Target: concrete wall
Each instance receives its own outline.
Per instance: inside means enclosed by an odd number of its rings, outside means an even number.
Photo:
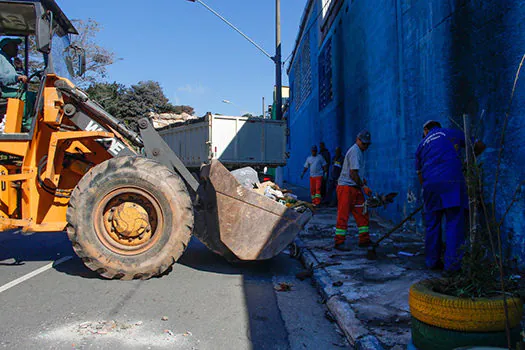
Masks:
[[[525,3],[517,0],[498,1],[450,0],[345,0],[323,41],[317,21],[320,1],[315,1],[289,71],[292,95],[289,113],[291,133],[289,147],[291,157],[285,171],[286,181],[307,186],[307,179],[298,179],[311,145],[324,141],[332,153],[337,145],[345,150],[352,145],[359,130],[367,127],[372,133],[373,143],[366,155],[367,177],[374,191],[400,191],[400,198],[383,215],[396,221],[418,204],[420,193],[414,167],[414,153],[422,134],[421,126],[427,119],[435,119],[450,127],[461,120],[462,113],[470,113],[475,133],[489,146],[482,159],[485,164],[487,191],[492,188],[502,127],[512,89],[515,74],[525,50]],[[496,205],[499,212],[503,213],[520,181],[525,180],[525,148],[522,141],[525,137],[525,83],[519,79],[511,108]],[[504,241],[512,241],[512,255],[517,257],[521,266],[525,268],[525,197],[521,194],[508,217]],[[331,45],[331,100],[326,104],[326,54],[326,45]],[[309,72],[302,60],[310,60]],[[311,74],[311,79],[304,79],[305,74]],[[310,50],[302,50],[308,42]],[[296,86],[310,84],[308,88]]]

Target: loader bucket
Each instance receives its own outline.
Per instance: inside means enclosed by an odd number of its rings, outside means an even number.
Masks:
[[[201,189],[199,193],[204,208],[196,215],[200,216],[201,228],[197,222],[195,234],[208,248],[230,260],[262,260],[269,259],[277,255],[291,243],[297,234],[312,217],[312,213],[309,209],[302,213],[298,212],[242,186],[220,162],[215,160],[201,169]],[[202,227],[204,221],[206,228]]]

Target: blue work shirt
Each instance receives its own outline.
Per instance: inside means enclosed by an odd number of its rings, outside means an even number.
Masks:
[[[17,78],[19,75],[16,70],[12,62],[12,58],[7,55],[3,50],[0,50],[0,87],[4,87],[14,85],[17,83]]]
[[[332,170],[330,174],[330,179],[334,181],[338,180],[341,173],[344,160],[344,158],[341,154],[341,156],[334,156],[333,160],[332,161]]]
[[[460,149],[465,147],[465,137],[462,131],[455,129],[433,128],[421,142],[418,147],[416,153],[416,170],[421,173],[423,178],[423,194],[425,205],[425,210],[430,211],[435,211],[455,207],[459,207],[468,208],[468,199],[465,180],[462,168],[462,163]]]

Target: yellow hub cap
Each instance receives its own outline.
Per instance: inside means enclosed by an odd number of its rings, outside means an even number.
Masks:
[[[142,244],[151,238],[151,226],[149,220],[148,212],[139,204],[132,202],[125,202],[109,210],[107,221],[110,226],[109,234],[116,242],[129,246],[134,246]]]

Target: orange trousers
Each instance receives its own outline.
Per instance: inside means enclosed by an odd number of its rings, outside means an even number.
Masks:
[[[319,177],[310,177],[310,190],[311,194],[312,204],[317,205],[321,204],[322,195],[321,197],[322,178],[323,180],[322,176],[317,176]]]
[[[350,186],[343,186],[339,185],[337,189],[338,206],[337,217],[335,243],[340,244],[345,241],[350,213],[352,213],[357,225],[359,233],[359,244],[365,244],[370,242],[369,231],[369,218],[368,214],[363,214],[365,198],[361,190],[358,188]]]

